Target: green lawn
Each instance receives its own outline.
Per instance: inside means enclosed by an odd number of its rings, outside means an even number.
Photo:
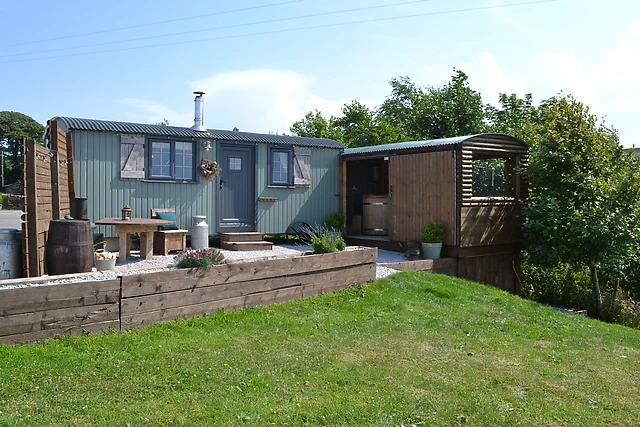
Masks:
[[[189,426],[218,425],[299,426],[427,426],[431,425],[626,426],[640,424],[640,331],[561,312],[490,288],[450,277],[406,271],[371,284],[308,300],[161,324],[127,333],[69,337],[35,345],[0,346],[0,426],[22,425]]]

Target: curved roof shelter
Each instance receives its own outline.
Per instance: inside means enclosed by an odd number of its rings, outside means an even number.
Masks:
[[[528,152],[528,145],[519,139],[505,134],[489,133],[429,140],[403,142],[372,146],[348,148],[343,151],[343,159],[362,157],[377,157],[385,155],[393,155],[403,153],[432,151],[446,149],[451,147],[462,146],[474,147],[478,149],[497,150],[503,150],[523,152]]]
[[[513,265],[522,243],[520,206],[527,193],[526,182],[521,175],[528,162],[528,144],[514,137],[501,134],[486,133],[425,141],[413,141],[345,149],[341,157],[341,207],[346,214],[347,225],[352,235],[362,235],[361,244],[374,240],[386,241],[385,246],[420,239],[420,228],[431,221],[439,221],[444,227],[443,256],[457,258],[458,275],[517,293],[518,284]]]

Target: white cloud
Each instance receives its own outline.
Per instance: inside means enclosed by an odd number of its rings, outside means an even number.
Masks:
[[[488,52],[484,52],[472,65],[461,67],[469,76],[470,86],[482,94],[485,102],[495,104],[499,93],[506,93],[508,94],[515,93],[522,97],[527,93],[523,79],[519,77],[511,77],[505,74],[499,66],[495,56]]]
[[[629,27],[617,40],[617,45],[612,49],[604,52],[605,60],[602,68],[596,73],[597,81],[602,88],[618,90],[624,92],[630,89],[640,89],[640,80],[637,75],[640,65],[640,22]]]
[[[126,114],[133,120],[145,123],[157,123],[163,121],[164,119],[168,120],[170,125],[175,126],[191,126],[193,123],[193,112],[177,112],[166,107],[156,102],[138,99],[136,98],[127,98],[120,101],[136,109],[136,112],[130,112]]]
[[[546,52],[538,55],[534,60],[528,74],[528,82],[532,87],[545,89],[533,92],[543,97],[538,100],[552,96],[561,91],[573,95],[581,102],[589,107],[590,111],[600,116],[604,116],[607,112],[598,95],[598,81],[595,73],[590,73],[584,70],[581,64],[572,53],[552,53]]]
[[[271,132],[288,133],[291,125],[304,117],[307,112],[317,109],[326,117],[341,115],[343,104],[350,102],[351,98],[332,100],[311,92],[309,79],[297,72],[268,69],[259,69],[243,71],[218,73],[190,83],[191,90],[205,92],[205,126],[209,128],[230,129],[236,127],[244,131],[264,133]],[[193,102],[187,105],[179,111],[173,110],[157,102],[133,98],[128,98],[121,101],[134,109],[126,114],[133,120],[148,123],[159,122],[166,118],[172,126],[191,126],[193,122]],[[376,104],[372,101],[360,101],[373,108]]]
[[[237,127],[241,130],[256,132],[288,132],[291,125],[296,121],[302,119],[307,112],[317,109],[327,117],[341,114],[341,107],[350,99],[329,100],[311,92],[309,79],[297,72],[269,69],[257,69],[244,71],[219,73],[191,83],[193,90],[205,91],[205,123],[207,127],[226,129]]]

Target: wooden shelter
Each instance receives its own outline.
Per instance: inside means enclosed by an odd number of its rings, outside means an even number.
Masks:
[[[514,293],[519,293],[518,262],[522,242],[521,223],[521,203],[527,193],[526,182],[520,177],[528,158],[528,146],[517,138],[500,134],[481,134],[426,141],[405,142],[385,145],[346,149],[341,158],[340,206],[347,220],[348,237],[355,242],[399,247],[398,243],[420,239],[420,227],[430,221],[440,221],[445,227],[443,256],[457,258],[457,276],[493,285]]]

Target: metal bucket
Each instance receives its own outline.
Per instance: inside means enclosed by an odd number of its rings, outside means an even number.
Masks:
[[[75,200],[75,208],[73,214],[74,219],[79,220],[84,220],[88,219],[88,199],[84,198],[76,197]]]
[[[16,238],[18,229],[8,228],[0,228],[0,280],[18,278],[22,276],[22,265],[21,242]]]

